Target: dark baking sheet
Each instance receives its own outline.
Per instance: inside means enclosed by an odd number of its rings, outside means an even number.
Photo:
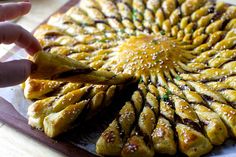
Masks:
[[[76,124],[77,126],[68,132],[62,135],[55,139],[51,139],[44,135],[44,133],[35,129],[32,129],[27,123],[27,116],[26,116],[28,105],[32,102],[25,99],[23,95],[23,92],[20,86],[13,86],[15,87],[0,88],[0,95],[9,101],[9,103],[0,97],[0,120],[5,122],[25,134],[30,136],[54,149],[65,154],[70,157],[96,157],[95,148],[95,144],[98,138],[101,133],[112,120],[115,116],[118,110],[120,109],[122,104],[130,97],[131,91],[125,90],[124,95],[120,96],[114,100],[112,106],[101,112],[97,114],[94,118],[84,122]],[[228,140],[224,145],[225,146],[216,147],[212,153],[206,156],[236,156],[235,149],[235,141]],[[14,55],[9,53],[0,59],[0,61],[25,58],[25,54],[23,50],[15,46],[10,52],[14,52],[23,51]],[[76,5],[80,0],[71,0],[56,12],[64,12],[72,6]],[[131,90],[135,87],[127,88]],[[43,23],[47,21],[46,19]]]

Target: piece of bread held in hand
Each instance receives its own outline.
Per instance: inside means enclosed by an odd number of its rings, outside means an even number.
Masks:
[[[112,72],[107,71],[103,70],[96,70],[85,64],[67,57],[49,53],[43,52],[38,52],[32,57],[32,61],[36,64],[36,69],[31,73],[30,78],[34,79],[51,80],[55,80],[69,82],[79,82],[83,83],[102,84],[107,85],[118,84],[122,84],[129,83],[135,80],[136,79],[132,76],[128,74],[115,74]]]

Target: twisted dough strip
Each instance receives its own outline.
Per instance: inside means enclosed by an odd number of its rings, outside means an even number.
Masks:
[[[96,151],[98,154],[105,155],[116,156],[120,155],[122,148],[134,125],[136,120],[142,109],[145,101],[146,90],[144,85],[140,84],[137,91],[134,92],[132,96],[131,101],[126,102],[124,106],[122,108],[117,116],[108,127],[102,134],[99,138],[96,144]]]
[[[70,128],[72,124],[78,117],[83,110],[85,106],[88,102],[89,101],[85,100],[78,103],[71,105],[67,106],[66,108],[61,111],[56,113],[52,113],[45,117],[43,123],[44,127],[44,131],[46,135],[50,137],[54,137],[66,131]]]
[[[154,156],[154,150],[151,141],[151,134],[153,131],[155,127],[156,122],[156,118],[158,114],[159,109],[159,105],[155,95],[149,92],[148,92],[146,96],[146,101],[141,113],[140,113],[137,124],[133,130],[130,136],[127,140],[122,149],[121,154],[122,157],[139,156],[145,156],[149,157]]]
[[[178,143],[180,151],[189,156],[200,156],[208,152],[212,149],[212,146],[210,142],[199,130],[199,127],[201,130],[201,128],[198,117],[197,116],[193,109],[187,102],[182,100],[177,97],[173,97],[173,98],[175,105],[175,110],[176,114],[180,117],[183,124],[177,122],[176,129],[176,130],[178,134]],[[191,138],[194,136],[196,138]]]
[[[155,152],[158,153],[167,154],[171,155],[175,154],[177,150],[174,134],[171,123],[175,122],[174,121],[174,109],[168,97],[170,93],[166,93],[168,92],[162,87],[158,87],[160,102],[160,113],[155,129],[152,133],[152,140],[154,147]]]
[[[54,137],[70,128],[72,123],[83,113],[88,113],[86,117],[82,117],[87,119],[92,117],[95,113],[108,105],[111,101],[113,97],[117,90],[121,90],[116,88],[116,86],[98,86],[90,87],[92,86],[87,86],[74,90],[73,89],[74,86],[71,84],[69,84],[65,87],[59,92],[58,96],[54,96],[37,101],[30,106],[28,110],[29,122],[30,125],[39,129],[43,129],[46,134],[51,137]]]
[[[211,111],[205,107],[200,105],[196,106],[197,105],[193,105],[193,107],[196,111],[196,109],[203,111],[200,113],[201,112],[196,112],[200,118],[201,122],[208,122],[207,126],[206,124],[204,127],[204,131],[205,130],[207,134],[206,134],[213,144],[220,144],[224,142],[224,141],[228,136],[226,128],[223,123],[218,116],[218,115]],[[187,97],[187,99],[189,102],[198,103],[204,103],[200,96],[195,92],[192,92],[187,89],[185,89],[184,92]],[[173,111],[172,113],[171,108],[161,107],[163,106],[161,102],[160,113],[169,119],[173,121],[173,116],[167,116],[173,114]],[[223,136],[219,137],[214,136],[219,132],[219,127]],[[186,115],[184,114],[183,116],[182,114],[185,112],[179,111],[175,113],[182,113],[178,115],[180,115],[183,119]],[[164,153],[173,151],[173,147],[168,147],[171,149],[168,151],[164,151],[166,152]],[[205,148],[208,152],[211,148],[211,147],[212,146],[208,145],[210,147]],[[174,94],[177,93],[173,91],[173,86],[172,88],[169,88]],[[203,112],[209,111],[208,112],[210,115],[211,113],[211,116],[207,116],[209,115]],[[175,109],[181,109],[183,106],[181,105],[182,107],[178,107]],[[163,89],[159,89],[158,92],[163,91]],[[162,149],[159,149],[159,152],[162,152]],[[181,150],[185,153],[189,153],[183,150]],[[194,113],[192,109],[190,113]],[[208,120],[209,121],[213,124],[209,124]],[[176,97],[174,98],[178,100],[178,98]],[[182,96],[180,93],[179,95],[182,97]],[[190,106],[187,107],[190,109]],[[200,145],[199,148],[201,148],[202,149]],[[210,118],[211,120],[207,119]],[[184,108],[188,109],[185,107],[184,107]],[[187,110],[186,113],[188,113]],[[199,100],[200,98],[200,102]],[[214,142],[213,140],[214,138]]]
[[[177,81],[178,84],[183,88],[183,92],[185,96],[184,99],[191,103],[191,105],[195,111],[199,119],[203,125],[202,127],[205,131],[206,134],[205,134],[209,139],[212,144],[217,145],[222,144],[228,136],[227,130],[224,124],[221,120],[219,116],[206,107],[205,108],[206,103],[205,102],[202,98],[197,92],[193,91],[189,88],[188,88],[187,84],[182,81]],[[222,136],[217,136],[219,134]],[[169,85],[169,89],[171,89],[170,87]],[[175,95],[175,92],[171,92],[174,93]]]
[[[34,79],[40,79],[59,80],[73,82],[89,83],[93,83],[97,82],[97,84],[120,84],[123,82],[127,82],[125,81],[133,80],[133,78],[128,75],[123,74],[119,75],[117,75],[111,72],[105,71],[97,71],[88,66],[87,65],[80,62],[77,62],[71,59],[57,55],[55,55],[48,53],[43,52],[39,52],[34,56],[33,60],[34,62],[37,66],[37,70],[31,73],[30,77]]]
[[[201,114],[200,112],[196,112],[200,118],[201,123],[202,122],[208,122],[208,124],[204,126],[204,130],[205,130],[209,139],[215,141],[210,141],[214,144],[220,144],[224,142],[224,141],[228,136],[226,128],[223,123],[218,116],[218,115],[201,105],[195,106],[197,105],[193,105],[193,107],[196,111],[201,109]],[[181,139],[182,133],[180,133],[184,130],[179,129],[180,126],[184,128],[184,125],[177,124],[176,129],[178,133],[179,141],[180,148],[183,153],[185,153],[190,156],[194,156],[194,152],[195,153],[199,155],[202,151],[208,152],[213,147],[209,144],[208,140],[198,133],[188,127],[185,129],[190,129],[191,131],[190,132],[195,134],[195,133],[199,134],[199,139],[204,140],[203,145],[198,145],[197,149],[194,145],[191,145],[192,140],[189,141],[187,150],[185,150],[184,142],[182,141],[185,139]],[[184,101],[178,98],[179,97],[173,96],[175,97],[171,97],[175,100],[175,105],[181,105],[179,106],[175,106],[176,110],[176,114],[182,118],[183,122],[191,127],[195,127],[191,125],[193,121],[199,123],[198,118],[196,118],[196,113],[194,116],[194,113],[190,106],[185,103],[181,102]],[[172,130],[170,127],[170,123],[166,122],[165,121],[166,125],[165,125],[166,129],[164,129],[161,127],[157,127],[159,135],[158,133],[154,132],[155,139],[157,135],[161,136],[160,137],[161,139],[170,141],[165,145],[164,144],[164,143],[159,142],[159,147],[158,152],[162,152],[165,153],[170,154],[174,153],[174,139],[170,137],[166,137],[166,134],[171,135]],[[160,113],[163,115],[173,122],[173,116],[167,116],[169,115],[173,115],[173,111],[171,111],[171,108],[166,108],[166,104],[163,108],[161,102]],[[198,97],[196,92],[193,96],[193,92],[189,93],[190,91],[186,89],[184,93],[187,97],[188,102],[194,102],[195,104],[194,100],[198,100],[195,102],[199,102]],[[219,131],[219,127],[223,136],[219,137],[215,136]],[[211,113],[211,116],[209,116],[205,113],[207,110],[210,115]],[[162,133],[167,131],[165,130],[169,130],[169,133],[164,134]],[[187,116],[188,121],[184,122],[186,117]],[[159,89],[158,92],[163,91],[163,89]],[[181,108],[184,108],[184,111],[181,111]],[[189,121],[190,119],[191,123],[185,123]],[[161,147],[161,146],[166,146],[165,148]],[[188,95],[191,94],[191,97]],[[187,136],[185,133],[187,133],[182,132]],[[168,89],[172,89],[174,88],[170,88]],[[209,121],[211,122],[209,125]],[[198,140],[194,141],[197,142]],[[172,93],[175,94],[175,92]],[[193,149],[193,151],[190,150]],[[171,146],[172,143],[172,148]]]
[[[231,132],[232,136],[235,136],[235,129],[234,122],[235,120],[233,115],[236,110],[228,104],[227,106],[224,98],[218,93],[210,89],[208,86],[201,83],[193,82],[188,82],[204,99],[207,103],[207,106],[214,111],[222,118],[224,122],[230,129],[229,131]]]
[[[179,106],[175,106],[177,115],[182,119],[183,123],[187,123],[185,124],[192,126],[188,127],[184,125],[177,124],[176,127],[178,133],[180,149],[182,152],[188,154],[186,155],[195,156],[193,155],[209,152],[212,148],[212,147],[208,140],[203,135],[192,128],[191,127],[193,127],[189,121],[197,123],[199,123],[198,119],[195,114],[195,113],[191,108],[190,106],[185,103],[181,103],[183,102],[181,100],[174,96],[175,104]],[[150,118],[145,118],[144,123],[138,123],[138,127],[140,127],[140,131],[137,132],[134,130],[124,147],[122,151],[122,156],[153,156],[154,154],[153,150],[152,145],[146,145],[147,140],[148,142],[148,137],[145,138],[145,135],[148,133],[146,129],[145,125],[149,125],[149,128],[148,130],[153,129],[153,127],[150,127],[154,119],[153,120],[152,114],[148,114]],[[156,149],[156,151],[171,154],[175,154],[176,150],[175,142],[174,141],[173,132],[171,128],[167,126],[162,127],[157,124],[157,128],[156,128],[159,132],[154,131],[152,135],[153,139]],[[173,136],[168,137],[164,136],[164,140],[168,142],[166,145],[163,143],[159,144],[157,140],[158,135],[163,138],[163,135],[161,135],[157,134],[162,131],[165,131],[171,135]],[[186,149],[185,143],[187,142],[182,138],[182,136],[183,135],[189,137],[193,136],[190,134],[194,134],[197,138],[194,140],[189,140],[186,145],[188,145],[188,149]],[[180,128],[185,128],[190,131],[189,132],[185,132],[186,130]],[[163,110],[163,106],[161,109],[168,114],[167,110]],[[140,117],[141,118],[142,117],[142,113],[141,112]],[[194,144],[198,143],[198,145],[197,146]],[[157,90],[160,92],[161,90],[162,89]],[[182,109],[186,110],[184,111],[180,110]],[[189,119],[186,122],[185,119]],[[201,142],[203,144],[200,144],[200,140]],[[143,111],[147,112],[146,110]],[[167,148],[165,147],[170,146]],[[140,133],[141,130],[141,135]]]
[[[89,92],[90,88],[89,86],[81,88],[70,92],[62,96],[57,96],[59,97],[54,96],[39,100],[35,102],[29,107],[28,112],[29,120],[29,124],[34,127],[41,129],[43,129],[43,121],[46,116],[53,112],[57,112],[60,111],[69,105],[80,101],[83,95],[85,95],[85,93]]]
[[[31,79],[27,79],[25,83],[24,84],[24,96],[29,99],[37,99],[45,95],[46,94],[51,92],[55,90],[60,87],[63,83],[61,82],[56,81],[42,80]]]
[[[183,90],[183,92],[186,97],[183,97],[180,90],[179,89],[176,93],[173,89],[174,88],[169,85],[169,88],[173,94],[180,96],[189,102],[193,103],[191,105],[197,114],[199,118],[199,119],[204,125],[203,129],[205,130],[206,134],[206,136],[210,139],[212,144],[220,144],[224,142],[224,141],[228,136],[227,130],[224,124],[220,119],[218,115],[205,107],[202,105],[196,104],[198,103],[205,104],[204,100],[201,97],[197,92],[192,91],[188,88],[187,84],[182,81],[179,81],[175,80],[175,81]],[[165,107],[163,110],[164,112],[161,111],[161,112],[163,116],[168,117],[167,111],[169,111],[169,116],[171,112],[171,110]],[[220,137],[216,136],[219,132],[220,130],[221,135]],[[174,119],[172,118],[168,118],[169,120]],[[162,110],[162,107],[161,106],[161,110]],[[176,96],[175,100],[177,98]]]

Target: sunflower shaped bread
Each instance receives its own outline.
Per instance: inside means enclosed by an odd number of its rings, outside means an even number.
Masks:
[[[227,138],[236,138],[236,7],[224,3],[204,0],[81,0],[79,6],[70,8],[66,13],[53,15],[48,22],[37,29],[35,35],[40,42],[45,52],[66,56],[90,66],[94,69],[110,71],[116,74],[129,74],[136,78],[138,84],[129,100],[125,102],[116,117],[103,132],[96,143],[96,151],[99,155],[110,156],[135,157],[152,157],[158,154],[173,155],[180,153],[193,157],[201,156],[210,152],[214,146],[223,144]],[[28,109],[29,122],[31,126],[42,130],[50,137],[55,137],[70,128],[81,115],[86,119],[96,115],[94,114],[111,104],[115,94],[123,90],[126,85],[101,85],[81,83],[69,83],[61,81],[39,80],[30,78],[25,82],[24,91],[25,97],[36,101]]]

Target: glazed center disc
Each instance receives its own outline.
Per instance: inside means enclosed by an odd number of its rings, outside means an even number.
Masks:
[[[137,76],[144,75],[148,75],[153,72],[164,71],[162,70],[168,69],[176,65],[180,59],[183,51],[179,48],[178,43],[173,40],[165,36],[159,35],[161,36],[153,35],[141,35],[139,36],[133,36],[128,39],[122,44],[117,48],[116,56],[113,57],[113,64],[115,61],[116,65],[113,70],[119,73],[121,68],[123,70],[122,72],[136,75]]]

